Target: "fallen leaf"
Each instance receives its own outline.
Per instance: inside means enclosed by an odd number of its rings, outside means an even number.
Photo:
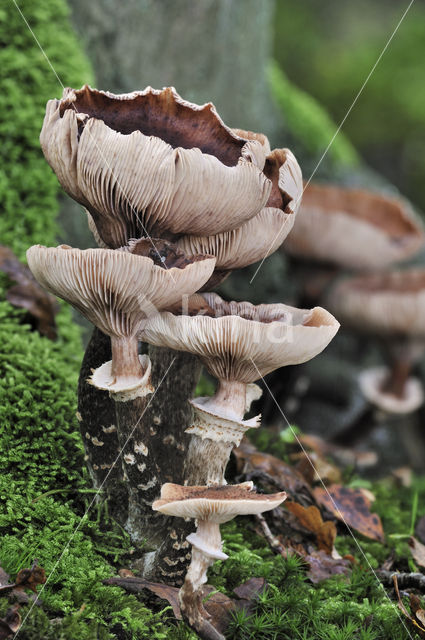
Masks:
[[[318,508],[313,505],[306,508],[295,502],[287,502],[283,505],[293,514],[295,515],[303,527],[315,535],[319,550],[323,551],[329,555],[333,555],[334,543],[337,533],[335,523],[331,521],[324,522],[321,514]]]
[[[308,576],[311,581],[316,584],[335,575],[348,575],[351,569],[352,564],[348,558],[335,558],[329,555],[325,551],[319,550],[312,550],[303,557],[309,566]]]
[[[55,316],[58,310],[58,305],[55,298],[49,294],[41,287],[32,274],[29,268],[18,260],[10,248],[0,245],[0,270],[7,274],[12,281],[17,284],[9,288],[6,294],[7,300],[14,306],[26,309],[35,321],[36,327],[40,334],[45,336],[55,341],[57,333],[55,322]]]
[[[425,568],[425,545],[420,542],[411,536],[409,540],[409,545],[412,555],[413,559],[417,565],[421,567],[421,568]]]
[[[18,611],[20,605],[14,605],[13,607],[9,608],[4,618],[0,618],[0,640],[5,640],[11,637],[18,631],[21,624],[21,619],[20,615]]]
[[[316,488],[312,491],[318,503],[324,507],[337,518],[349,527],[369,538],[382,542],[384,541],[384,534],[381,519],[377,514],[370,512],[370,501],[361,489],[344,487],[340,485],[332,485],[326,489],[320,488]]]
[[[265,579],[261,577],[254,577],[251,578],[234,589],[233,591],[239,600],[243,600],[252,602],[258,599],[258,598],[263,592],[267,588],[267,584]]]
[[[17,575],[14,583],[7,583],[9,577],[0,567],[0,595],[13,594],[16,596],[21,603],[26,603],[28,598],[23,597],[24,590],[29,589],[35,593],[37,592],[37,586],[45,583],[46,579],[45,570],[37,564],[36,560],[31,568],[25,568],[19,571]]]
[[[260,452],[250,443],[244,438],[238,448],[233,449],[233,453],[236,459],[237,469],[238,473],[248,477],[264,475],[265,480],[270,479],[273,483],[273,485],[283,490],[287,491],[289,495],[295,497],[300,501],[300,496],[305,496],[310,503],[312,501],[311,489],[301,473],[275,456]]]
[[[337,483],[341,481],[341,473],[339,469],[330,463],[322,456],[315,452],[308,453],[303,451],[291,455],[291,460],[299,461],[298,462],[296,467],[309,483],[324,481],[333,483]]]
[[[182,619],[178,597],[179,588],[170,586],[160,583],[152,582],[139,577],[129,577],[115,577],[104,580],[102,584],[119,586],[132,593],[138,593],[146,589],[150,591],[161,599],[168,601],[172,608],[175,616],[178,620]]]

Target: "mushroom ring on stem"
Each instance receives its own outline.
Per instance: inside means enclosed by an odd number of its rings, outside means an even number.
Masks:
[[[143,91],[119,95],[90,88],[86,85],[81,90],[65,89],[62,99],[48,101],[40,140],[44,155],[68,194],[89,210],[101,239],[108,247],[115,248],[125,245],[128,239],[149,235],[172,238],[185,233],[207,235],[234,229],[257,214],[266,206],[275,206],[274,201],[284,201],[278,189],[270,205],[274,169],[273,159],[266,162],[267,149],[259,140],[242,138],[225,125],[211,103],[200,106],[186,101],[172,88],[157,90],[148,87]]]
[[[409,413],[416,410],[424,402],[424,393],[421,383],[410,375],[412,368],[423,356],[425,349],[425,269],[413,268],[389,273],[342,279],[330,291],[326,299],[326,304],[344,324],[362,333],[378,337],[382,343],[389,366],[385,371],[381,368],[364,371],[360,377],[360,386],[368,400],[385,411],[391,413]]]
[[[192,483],[193,478],[204,478],[204,484],[224,482],[224,469],[233,446],[238,444],[247,429],[259,426],[259,417],[243,421],[246,410],[246,386],[279,367],[305,362],[321,352],[336,334],[339,324],[331,314],[319,307],[312,310],[302,310],[281,304],[255,306],[247,302],[238,303],[225,301],[215,294],[202,294],[215,316],[176,316],[166,311],[145,322],[141,338],[152,344],[189,352],[198,355],[207,369],[218,381],[218,387],[214,396],[197,398],[191,401],[195,413],[193,422],[186,431],[195,435],[196,439],[191,442],[188,458],[188,468],[195,465],[199,472],[190,471],[188,480]]]
[[[94,372],[91,381],[98,388],[110,391],[116,400],[127,400],[152,392],[149,379],[150,362],[146,356],[139,357],[137,335],[146,319],[168,305],[179,301],[183,295],[193,293],[209,278],[214,268],[215,260],[212,256],[199,256],[191,262],[187,260],[182,267],[165,268],[156,264],[152,258],[121,251],[102,249],[79,250],[63,245],[52,249],[37,245],[27,251],[28,264],[35,277],[47,290],[69,302],[104,333],[111,337],[112,361],[104,364]]]
[[[217,487],[191,486],[182,486],[170,483],[163,485],[160,498],[153,503],[152,508],[166,515],[188,518],[195,518],[197,522],[197,531],[186,537],[192,546],[192,559],[182,587],[179,593],[179,597],[182,613],[192,627],[202,632],[208,624],[208,616],[202,604],[202,585],[206,583],[208,568],[217,560],[226,560],[228,556],[223,552],[219,525],[228,521],[239,515],[259,514],[278,507],[288,496],[285,492],[273,494],[258,494],[253,490],[253,482],[246,482],[238,485],[228,485]]]

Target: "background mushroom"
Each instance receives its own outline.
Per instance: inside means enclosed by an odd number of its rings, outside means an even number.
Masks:
[[[246,430],[259,425],[259,417],[243,421],[246,410],[246,386],[281,366],[305,362],[322,351],[335,335],[340,324],[325,309],[301,310],[281,304],[255,306],[247,302],[239,303],[232,302],[228,303],[215,294],[202,294],[217,317],[199,316],[176,316],[168,312],[159,314],[145,324],[141,337],[149,343],[191,352],[199,356],[206,368],[219,381],[215,396],[196,398],[191,401],[194,411],[193,423],[185,430],[193,435],[189,448],[186,463],[186,478],[189,484],[223,484],[225,467],[234,444],[238,444]]]
[[[417,409],[423,402],[423,390],[419,381],[409,377],[413,366],[421,359],[425,350],[425,273],[423,269],[416,268],[400,271],[345,279],[335,285],[326,297],[326,303],[343,324],[353,328],[359,332],[377,337],[383,346],[385,356],[388,361],[388,367],[365,371],[360,378],[360,385],[365,395],[373,404],[390,413],[408,413]]]
[[[299,215],[285,245],[285,251],[291,255],[311,261],[317,261],[355,270],[368,270],[381,269],[410,258],[423,246],[425,237],[422,225],[413,213],[409,204],[400,198],[390,197],[364,190],[346,188],[332,185],[309,183],[304,192]]]
[[[152,508],[164,514],[184,518],[196,518],[197,530],[186,538],[192,544],[192,559],[179,595],[181,610],[188,623],[205,637],[224,639],[220,634],[214,635],[214,630],[208,621],[208,616],[202,604],[202,585],[206,583],[208,568],[217,560],[225,560],[228,556],[222,552],[222,545],[219,525],[228,521],[239,515],[259,514],[277,507],[286,499],[287,494],[283,492],[267,495],[254,493],[252,481],[240,484],[215,487],[193,486],[184,486],[168,483],[161,488],[161,497],[153,503]]]

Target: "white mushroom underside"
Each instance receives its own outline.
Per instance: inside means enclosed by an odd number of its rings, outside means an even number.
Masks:
[[[400,398],[381,390],[389,372],[386,367],[375,367],[362,372],[359,377],[359,384],[363,394],[371,403],[387,413],[394,414],[407,414],[415,411],[421,407],[424,401],[424,391],[421,383],[416,377],[409,377],[406,383],[404,397]]]

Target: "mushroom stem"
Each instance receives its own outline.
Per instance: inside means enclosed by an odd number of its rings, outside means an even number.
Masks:
[[[227,557],[221,550],[222,545],[219,524],[205,520],[198,522],[196,533],[190,534],[186,539],[193,545],[191,562],[186,575],[184,583],[179,592],[179,600],[182,614],[192,628],[198,631],[201,637],[213,640],[220,640],[225,638],[208,622],[209,615],[202,604],[202,587],[207,581],[207,572],[217,559],[226,559]]]
[[[126,379],[139,378],[143,377],[144,371],[139,360],[138,349],[138,340],[134,337],[129,337],[131,338],[111,336],[112,363],[111,372],[115,382],[118,378]]]
[[[405,387],[411,371],[412,365],[411,361],[408,359],[397,359],[389,370],[389,373],[387,377],[384,381],[381,388],[382,392],[392,395],[398,398],[403,398],[405,395]]]
[[[226,467],[233,447],[238,444],[243,434],[243,425],[240,424],[246,411],[246,384],[239,382],[220,379],[215,395],[204,400],[200,406],[200,411],[195,404],[196,420],[199,424],[192,435],[185,464],[185,478],[189,485],[201,485],[226,484],[224,476]]]
[[[245,413],[246,407],[246,384],[240,382],[221,379],[219,382],[216,392],[212,397],[211,400],[205,403],[205,407],[209,407],[216,410],[221,409],[230,414],[234,414],[237,419],[242,419]]]

